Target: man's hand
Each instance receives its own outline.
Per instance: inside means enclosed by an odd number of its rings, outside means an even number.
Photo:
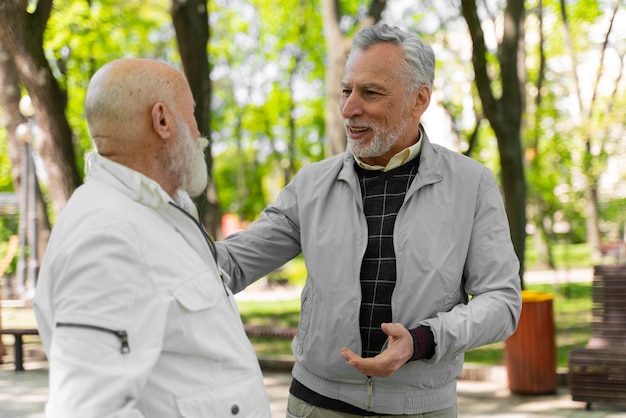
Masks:
[[[413,353],[413,338],[407,328],[399,323],[383,323],[380,328],[389,336],[387,349],[373,358],[363,358],[346,347],[342,348],[341,355],[351,365],[367,376],[376,376],[385,377],[390,376],[394,373],[412,357]]]

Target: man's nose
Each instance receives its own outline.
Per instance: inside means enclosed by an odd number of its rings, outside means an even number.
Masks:
[[[360,98],[354,92],[349,95],[343,98],[341,104],[341,112],[343,117],[347,119],[357,116],[361,115],[362,111],[362,104]]]

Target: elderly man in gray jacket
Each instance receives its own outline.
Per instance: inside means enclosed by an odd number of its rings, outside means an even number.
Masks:
[[[302,168],[278,197],[247,230],[230,236],[217,245],[221,266],[232,276],[232,290],[237,291],[301,253],[306,261],[307,276],[301,298],[300,321],[292,346],[295,357],[287,417],[344,417],[367,416],[456,417],[456,379],[462,369],[464,351],[508,338],[516,328],[521,308],[519,263],[512,246],[508,223],[498,186],[491,172],[474,160],[431,143],[419,120],[430,102],[434,70],[434,53],[417,36],[383,24],[363,29],[355,38],[342,83],[341,108],[348,140],[347,152]]]

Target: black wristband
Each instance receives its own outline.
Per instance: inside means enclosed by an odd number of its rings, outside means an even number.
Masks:
[[[419,327],[409,330],[413,338],[414,354],[407,362],[420,360],[421,359],[431,359],[435,352],[435,345],[434,336],[429,326],[419,326]]]

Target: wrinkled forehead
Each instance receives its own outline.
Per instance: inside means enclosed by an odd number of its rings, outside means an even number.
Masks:
[[[353,50],[346,63],[344,77],[341,84],[370,84],[374,83],[383,84],[403,78],[403,57],[402,52],[398,46],[390,43],[382,43],[376,44],[364,50],[360,49]]]

